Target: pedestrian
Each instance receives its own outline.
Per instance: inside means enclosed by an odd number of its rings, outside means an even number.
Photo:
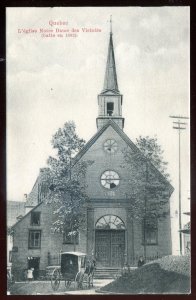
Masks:
[[[140,267],[144,265],[145,264],[145,260],[144,260],[143,256],[140,256],[138,262],[138,267]]]
[[[33,280],[33,274],[34,268],[29,268],[27,272],[27,278],[29,282]]]

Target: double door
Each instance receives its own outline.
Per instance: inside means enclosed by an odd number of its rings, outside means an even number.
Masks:
[[[124,264],[125,244],[125,231],[123,230],[96,230],[95,233],[96,256],[97,264],[98,266],[111,267],[120,267]]]

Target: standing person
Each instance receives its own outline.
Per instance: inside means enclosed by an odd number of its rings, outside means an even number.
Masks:
[[[35,269],[31,268],[29,270],[28,268],[27,274],[27,278],[29,282],[33,280],[33,270]]]
[[[145,263],[144,258],[141,256],[140,255],[138,262],[138,267],[140,267],[144,265]]]

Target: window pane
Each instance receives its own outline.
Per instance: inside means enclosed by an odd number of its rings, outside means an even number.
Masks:
[[[114,222],[116,218],[116,216],[111,216],[111,222]]]
[[[29,247],[33,248],[37,248],[40,247],[41,241],[41,232],[39,231],[30,231],[29,234]]]
[[[121,219],[116,216],[112,215],[106,215],[99,219],[97,223],[96,224],[96,228],[99,229],[125,229],[124,223],[123,223]]]
[[[144,220],[143,227],[143,233],[145,229],[145,236],[146,244],[156,244],[157,242],[157,232],[158,234],[157,227],[157,221],[156,217],[152,216],[150,216]]]
[[[116,229],[116,227],[114,223],[110,223],[110,228],[112,229]]]
[[[31,212],[31,225],[40,225],[40,212]]]
[[[102,174],[101,179],[101,183],[104,187],[108,189],[112,189],[116,187],[119,183],[120,182],[119,177],[119,176],[116,172],[112,171],[106,171]]]

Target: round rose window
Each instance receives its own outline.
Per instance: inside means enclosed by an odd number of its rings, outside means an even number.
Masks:
[[[108,153],[112,154],[116,152],[117,150],[117,143],[116,141],[112,139],[107,139],[109,140],[105,141],[104,146],[104,150]]]
[[[102,175],[101,178],[101,182],[102,186],[103,186],[108,189],[112,189],[118,186],[120,181],[119,175],[114,171],[108,170],[109,171],[105,171]]]

